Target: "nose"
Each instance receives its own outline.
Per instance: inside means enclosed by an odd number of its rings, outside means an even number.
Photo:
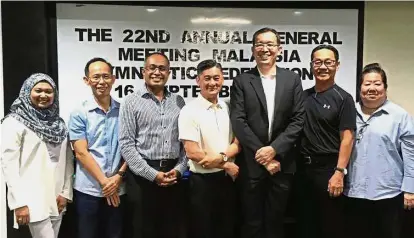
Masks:
[[[41,92],[40,95],[41,98],[47,98],[48,97],[46,93],[45,92]]]

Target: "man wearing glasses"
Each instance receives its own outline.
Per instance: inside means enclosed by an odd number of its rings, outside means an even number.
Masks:
[[[140,237],[145,238],[179,237],[179,230],[181,219],[183,215],[183,193],[180,180],[181,176],[187,168],[187,161],[184,150],[178,136],[178,119],[181,108],[186,104],[181,96],[169,92],[165,86],[170,74],[170,63],[167,57],[161,53],[154,53],[147,56],[144,63],[143,73],[145,85],[125,98],[120,110],[120,132],[119,136],[122,156],[128,164],[127,179],[128,198],[131,203],[133,233],[132,237],[136,238]]]
[[[298,75],[288,70],[276,66],[276,59],[282,49],[280,45],[280,38],[276,30],[269,28],[262,28],[254,33],[252,50],[257,66],[253,69],[236,77],[233,81],[230,100],[231,108],[231,121],[235,136],[239,141],[242,148],[240,153],[237,157],[236,162],[239,166],[239,179],[241,199],[242,221],[241,237],[251,238],[255,237],[260,238],[283,237],[284,215],[291,186],[295,164],[294,148],[303,126],[304,115],[302,83]]]
[[[298,190],[303,193],[300,200],[302,214],[300,224],[304,226],[300,229],[305,233],[303,237],[345,237],[343,202],[344,198],[343,194],[344,177],[347,173],[346,169],[352,150],[356,125],[356,114],[355,103],[351,95],[335,84],[335,75],[339,67],[339,53],[335,47],[327,45],[320,45],[313,49],[311,56],[311,65],[315,80],[315,86],[305,91],[304,107],[306,112],[301,144],[302,162],[297,166],[301,183],[298,186]]]
[[[75,204],[78,216],[77,218],[79,238],[93,238],[97,236],[99,230],[103,230],[98,234],[105,234],[112,238],[121,238],[123,229],[122,214],[123,205],[120,205],[125,193],[125,189],[122,177],[126,170],[126,164],[121,158],[121,153],[118,144],[118,117],[120,104],[110,96],[111,88],[115,81],[112,64],[101,58],[94,58],[86,63],[84,81],[92,90],[93,98],[83,102],[81,106],[71,113],[68,125],[69,131],[69,137],[75,152],[77,160],[76,171],[76,176],[74,184],[75,194]]]

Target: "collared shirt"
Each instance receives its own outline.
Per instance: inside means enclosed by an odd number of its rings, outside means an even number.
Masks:
[[[270,75],[266,76],[261,73],[259,69],[258,69],[261,79],[265,95],[268,114],[268,118],[269,124],[268,133],[269,139],[270,141],[273,123],[274,113],[275,100],[276,84],[276,71],[272,71]]]
[[[391,198],[399,195],[402,191],[407,192],[414,193],[414,125],[413,118],[403,109],[399,106],[387,100],[383,105],[366,120],[364,119],[360,103],[356,104],[357,112],[357,131],[355,144],[350,161],[349,168],[344,194],[351,197],[375,200]]]
[[[164,92],[164,98],[160,102],[145,86],[140,88],[134,93],[129,95],[125,98],[120,110],[120,140],[121,152],[131,171],[135,174],[143,177],[153,182],[158,172],[158,171],[148,165],[145,160],[180,159],[175,167],[182,175],[187,168],[187,160],[183,146],[178,138],[178,119],[181,108],[185,105],[185,101],[181,96],[171,93],[166,88]]]
[[[180,140],[187,140],[197,142],[201,149],[208,154],[218,154],[222,152],[226,152],[233,139],[233,135],[229,117],[229,109],[227,104],[220,100],[219,100],[217,104],[213,104],[200,95],[199,97],[193,100],[181,110],[179,118],[179,136]],[[211,173],[223,170],[218,168],[208,169],[204,168],[192,160],[189,160],[190,171],[198,173]]]
[[[120,167],[121,160],[121,156],[118,139],[118,121],[120,104],[111,98],[111,106],[107,113],[100,107],[94,99],[90,99],[82,102],[81,106],[73,111],[70,115],[68,126],[69,132],[69,137],[71,141],[83,139],[86,139],[88,143],[88,150],[97,163],[104,174],[108,177],[113,176],[117,172]],[[93,178],[81,164],[77,162],[74,189],[87,194],[98,197],[103,197],[101,186],[97,180]],[[120,188],[120,195],[125,193],[124,183]]]

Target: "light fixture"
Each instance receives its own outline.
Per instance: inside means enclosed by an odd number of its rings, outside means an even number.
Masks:
[[[191,22],[196,24],[199,23],[215,23],[232,24],[251,24],[251,21],[246,19],[238,18],[216,18],[198,17],[200,18],[195,18],[191,19]]]
[[[294,15],[298,15],[296,16],[301,15],[304,13],[301,11],[294,11]]]
[[[149,12],[154,12],[158,9],[151,8],[145,9]]]

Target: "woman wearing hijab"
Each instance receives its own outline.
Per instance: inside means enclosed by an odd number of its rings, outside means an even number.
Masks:
[[[63,213],[67,204],[72,198],[73,155],[67,139],[68,131],[63,119],[59,117],[58,94],[54,81],[46,74],[37,73],[30,76],[24,83],[20,91],[19,97],[15,100],[11,107],[10,112],[2,121],[2,136],[1,159],[2,167],[8,190],[8,206],[14,213],[15,220],[14,227],[18,229],[18,225],[28,225],[33,238],[57,238]]]

